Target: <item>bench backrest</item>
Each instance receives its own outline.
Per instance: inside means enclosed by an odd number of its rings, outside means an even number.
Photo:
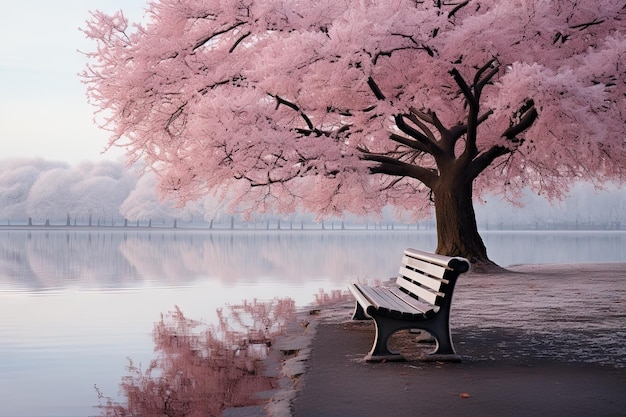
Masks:
[[[396,283],[407,293],[423,301],[435,306],[440,306],[449,302],[457,277],[470,269],[470,264],[466,259],[459,257],[450,257],[438,255],[409,248],[405,250]]]

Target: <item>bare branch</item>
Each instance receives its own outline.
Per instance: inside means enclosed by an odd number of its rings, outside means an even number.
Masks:
[[[430,110],[426,112],[418,110],[412,107],[410,109],[411,113],[416,116],[424,122],[433,125],[442,136],[447,135],[448,130],[443,124],[440,120],[435,112]],[[410,118],[410,120],[419,125],[419,124],[415,122],[414,118]],[[426,131],[424,132],[430,137]],[[432,133],[433,132],[429,130]]]
[[[377,64],[378,60],[381,56],[391,57],[394,52],[406,50],[422,50],[426,52],[429,56],[433,57],[436,51],[424,44],[420,45],[414,46],[408,46],[395,48],[387,51],[381,51],[375,54],[371,62],[375,65]],[[409,38],[411,38],[405,35],[393,34],[391,35],[397,35]],[[412,38],[410,39],[414,42]]]

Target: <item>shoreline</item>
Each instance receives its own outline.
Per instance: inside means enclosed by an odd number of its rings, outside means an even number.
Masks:
[[[607,378],[614,377],[626,387],[626,331],[622,328],[626,313],[626,262],[604,262],[598,263],[521,265],[508,267],[509,273],[487,274],[467,273],[460,278],[454,296],[451,321],[454,342],[463,360],[461,366],[475,372],[483,372],[490,378],[501,378],[503,384],[519,384],[520,378],[543,380],[543,373],[565,375],[586,386],[583,381],[575,378],[579,371],[590,374],[605,373]],[[419,379],[421,370],[433,378],[447,379],[455,368],[450,364],[426,365],[414,355],[405,355],[410,359],[400,365],[388,363],[374,365],[361,360],[371,346],[374,330],[372,322],[354,322],[350,321],[353,301],[304,308],[299,311],[285,334],[275,341],[273,363],[278,366],[279,388],[269,399],[265,407],[265,415],[273,417],[304,417],[302,409],[310,406],[308,398],[328,394],[327,387],[320,386],[317,374],[325,369],[338,379],[351,378],[346,370],[354,367],[356,372],[390,371],[399,368]],[[318,352],[339,339],[345,339],[345,344],[356,344],[355,339],[359,339],[358,347],[347,353],[349,357],[332,357],[320,357]],[[404,334],[394,338],[401,351],[422,351],[431,347],[417,344],[414,336]],[[343,361],[342,369],[330,364],[338,360]],[[369,382],[377,386],[377,377],[373,374]],[[538,371],[525,375],[526,368]],[[582,387],[571,386],[572,392]],[[340,344],[335,349],[340,356]],[[358,396],[368,394],[352,392]]]

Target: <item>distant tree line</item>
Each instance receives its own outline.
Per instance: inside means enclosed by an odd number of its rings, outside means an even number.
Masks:
[[[375,230],[430,229],[435,226],[432,218],[416,223],[405,213],[389,207],[383,211],[382,217],[362,218],[347,213],[343,218],[317,218],[314,214],[302,212],[281,216],[266,213],[245,217],[230,212],[225,204],[208,197],[188,203],[185,207],[177,207],[174,202],[160,199],[156,191],[156,180],[153,173],[141,174],[142,168],[138,166],[126,167],[123,163],[110,161],[86,162],[72,166],[66,163],[36,159],[18,159],[0,161],[0,225],[25,226],[76,226],[161,227],[187,227],[191,225],[210,228],[285,229],[314,229],[337,230],[357,228]],[[606,191],[598,192],[590,185],[582,183],[573,187],[569,198],[552,205],[541,197],[528,193],[522,198],[523,206],[516,206],[494,197],[488,198],[476,210],[478,225],[483,229],[624,229],[626,224],[626,191],[607,184]]]

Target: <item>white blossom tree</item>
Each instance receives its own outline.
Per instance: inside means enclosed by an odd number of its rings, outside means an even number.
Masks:
[[[28,197],[31,188],[41,174],[51,169],[68,167],[65,163],[47,161],[40,159],[15,159],[13,160],[5,160],[0,162],[0,218],[11,220],[23,220],[25,215]]]

